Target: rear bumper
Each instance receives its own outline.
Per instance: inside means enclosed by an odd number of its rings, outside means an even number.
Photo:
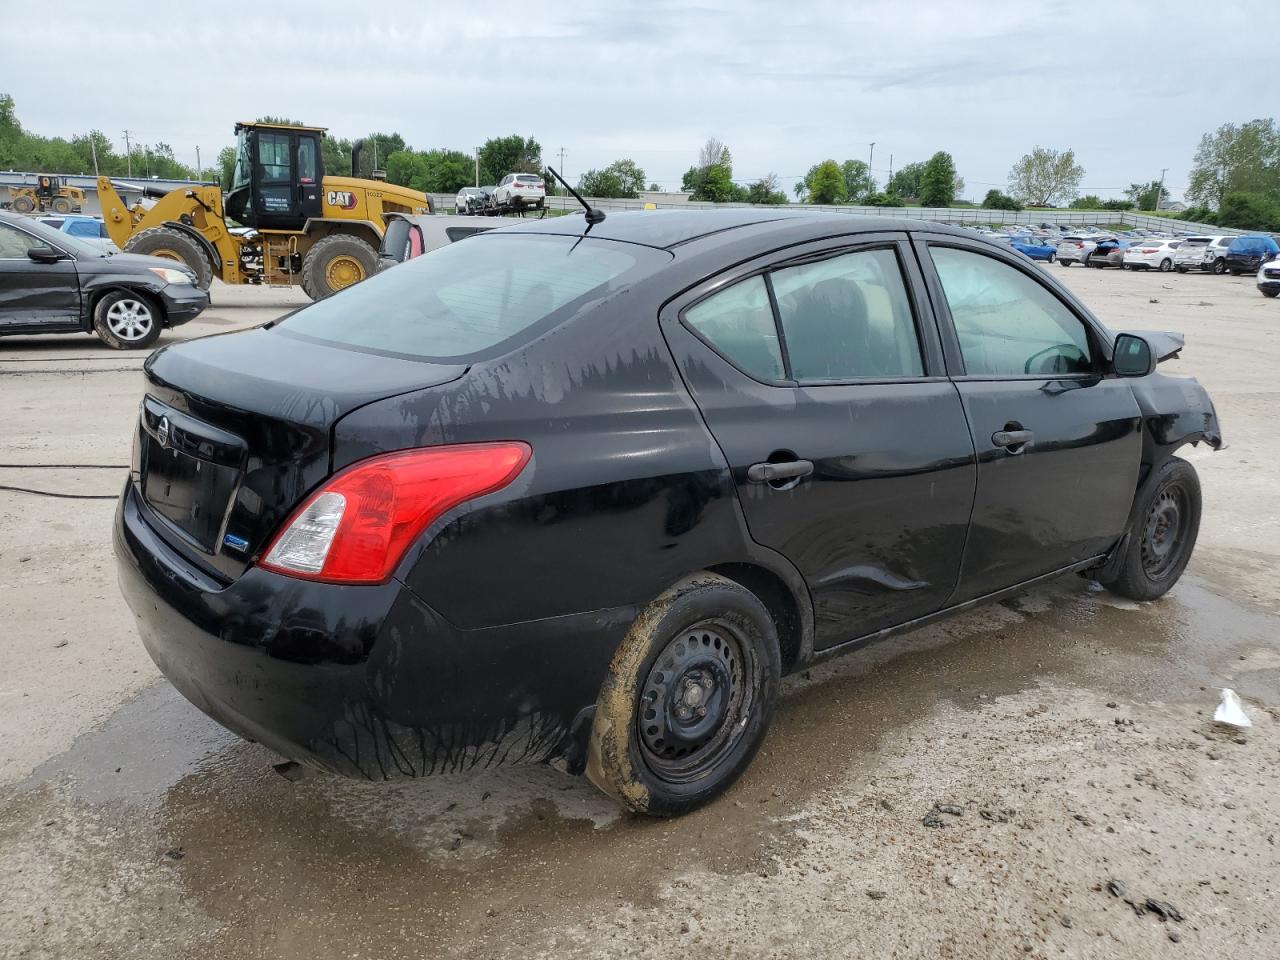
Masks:
[[[192,284],[169,284],[162,288],[159,294],[163,304],[167,325],[171,327],[177,326],[192,320],[210,305],[210,294]]]
[[[580,768],[590,713],[614,650],[637,613],[629,607],[478,630],[455,628],[397,580],[378,586],[340,586],[295,580],[252,567],[228,587],[211,580],[168,547],[143,515],[146,510],[132,483],[126,483],[115,517],[114,542],[120,585],[148,653],[176,689],[205,713],[240,736],[260,742],[288,758],[359,779],[392,779],[567,755],[571,769]]]

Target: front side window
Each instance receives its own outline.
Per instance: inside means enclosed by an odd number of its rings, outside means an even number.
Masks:
[[[919,377],[924,371],[913,315],[896,255],[890,248],[850,253],[816,262],[776,270],[771,276],[790,362],[792,378],[804,383],[857,379]]]
[[[991,257],[956,248],[932,247],[931,254],[950,309],[968,376],[1002,376],[1086,374],[1094,369],[1086,326],[1063,302],[1022,271]]]
[[[267,213],[285,213],[291,210],[293,203],[293,190],[290,155],[290,138],[288,134],[260,132],[258,134],[259,185],[257,200],[260,212]]]
[[[39,245],[38,241],[21,231],[6,224],[0,224],[0,259],[27,259],[29,249]]]
[[[785,376],[777,330],[764,278],[757,275],[742,281],[700,302],[687,310],[684,315],[685,322],[722,355],[748,374],[763,380],[780,380]]]
[[[314,184],[316,180],[316,141],[308,137],[301,137],[298,142],[298,154],[299,182],[305,184]]]

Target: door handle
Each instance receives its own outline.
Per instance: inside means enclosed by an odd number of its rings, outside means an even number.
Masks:
[[[1005,448],[1012,454],[1021,453],[1025,447],[1033,441],[1034,436],[1032,431],[1023,429],[997,431],[992,434],[991,441],[996,446]]]
[[[812,462],[807,460],[797,460],[779,463],[771,463],[767,462],[754,464],[749,467],[747,473],[748,481],[754,483],[767,483],[780,480],[798,479],[809,476],[814,472],[814,466]]]

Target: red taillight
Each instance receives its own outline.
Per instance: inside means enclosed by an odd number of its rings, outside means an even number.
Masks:
[[[533,454],[530,445],[515,441],[444,446],[396,452],[360,461],[333,476],[305,500],[273,538],[260,563],[263,568],[288,576],[334,583],[382,583],[390,577],[410,545],[435,520],[458,504],[502,489],[518,476]]]

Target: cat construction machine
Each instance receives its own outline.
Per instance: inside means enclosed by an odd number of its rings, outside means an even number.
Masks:
[[[99,200],[108,235],[125,252],[157,256],[182,262],[195,273],[200,286],[206,290],[215,276],[230,284],[300,285],[309,297],[318,300],[374,274],[387,213],[425,214],[433,211],[427,195],[382,181],[357,178],[361,145],[352,150],[352,177],[325,175],[321,147],[324,128],[241,122],[235,128],[238,139],[233,181],[225,197],[218,185],[196,186],[168,191],[149,190],[145,184],[120,183],[120,187],[156,201],[148,207],[140,200],[128,207],[110,177],[98,177]]]
[[[37,176],[37,181],[34,187],[10,187],[11,202],[10,206],[13,211],[26,214],[38,211],[42,212],[49,211],[63,215],[81,212],[86,195],[82,189],[67,184],[65,177],[41,174]]]

